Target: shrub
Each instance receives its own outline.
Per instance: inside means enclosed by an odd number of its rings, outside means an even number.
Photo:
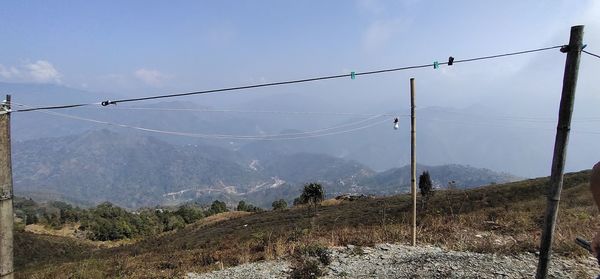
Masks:
[[[263,208],[257,207],[242,200],[242,201],[239,202],[237,207],[236,209],[237,211],[256,212],[261,212],[265,210],[261,209]]]
[[[325,246],[318,244],[309,244],[309,245],[302,247],[297,250],[298,252],[298,256],[303,257],[314,257],[318,259],[323,265],[329,265],[331,262],[331,255],[329,251]]]
[[[228,210],[226,205],[225,202],[219,201],[220,200],[215,200],[211,205],[211,206],[208,212],[209,214],[207,215],[212,215],[224,212],[228,212],[230,210]]]
[[[298,204],[308,204],[314,206],[314,213],[316,214],[317,209],[317,205],[324,200],[325,195],[324,190],[321,184],[317,183],[309,183],[304,185],[303,191],[301,195],[298,199]],[[296,200],[295,203],[296,205]]]
[[[282,210],[287,208],[288,207],[287,203],[284,199],[280,199],[273,202],[272,205],[273,210]]]
[[[201,209],[190,205],[184,205],[180,207],[179,207],[174,213],[182,218],[186,225],[194,222],[204,217],[204,215]]]
[[[292,267],[290,275],[290,279],[314,279],[319,277],[325,275],[325,272],[321,269],[317,260],[313,259],[303,259],[296,262]]]

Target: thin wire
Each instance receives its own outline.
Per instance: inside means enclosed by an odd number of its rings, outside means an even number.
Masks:
[[[433,121],[455,123],[462,125],[479,126],[488,127],[492,126],[495,127],[512,128],[529,129],[533,129],[543,131],[555,131],[556,129],[552,127],[527,126],[506,125],[503,123],[496,123],[490,122],[486,123],[485,121],[464,121],[447,119],[431,118],[427,120]],[[596,131],[576,130],[571,130],[572,133],[579,134],[600,134],[600,132]]]
[[[272,135],[245,136],[241,135],[200,134],[196,133],[179,132],[160,130],[141,127],[124,124],[110,122],[87,118],[61,113],[46,111],[37,111],[41,113],[58,116],[78,120],[107,125],[133,129],[142,131],[158,133],[164,134],[184,136],[198,138],[221,139],[250,140],[290,140],[312,138],[346,133],[364,129],[389,121],[389,119],[386,119],[351,129],[321,134],[314,134],[316,133],[340,128],[367,122],[363,120],[353,123],[308,132]],[[379,116],[368,119],[366,120],[372,120],[382,116],[380,114]]]
[[[317,81],[350,77],[385,73],[413,69],[432,67],[433,63],[419,65],[402,67],[364,72],[359,72],[347,74],[334,75],[292,80],[259,84],[231,87],[182,93],[159,95],[144,97],[113,100],[108,100],[101,103],[104,106],[110,104],[114,104],[166,98],[205,94],[249,89],[285,85],[300,83],[313,82]],[[509,56],[518,55],[542,51],[554,49],[562,47],[562,45],[558,46],[554,46],[522,51],[487,56],[456,60],[452,63],[461,63]],[[21,112],[41,110],[45,110],[58,109],[70,107],[77,107],[98,104],[96,103],[92,103],[88,104],[82,104],[59,106],[43,107],[39,107],[20,110],[15,110],[12,112]],[[442,65],[448,64],[448,62],[436,63]]]
[[[459,63],[475,61],[489,59],[497,58],[501,57],[517,55],[529,53],[542,51],[559,48],[563,47],[563,45],[559,45],[561,46],[555,46],[536,49],[531,50],[521,51],[503,54],[487,56],[482,57],[472,58],[460,60],[455,60],[454,63]],[[443,62],[445,63],[439,63],[440,65],[447,64],[447,62]]]
[[[600,58],[600,55],[595,54],[584,50],[581,51],[589,55],[593,56],[597,58]]]
[[[388,114],[376,114],[358,113],[336,112],[328,112],[298,111],[260,111],[244,110],[222,109],[198,109],[176,108],[162,108],[140,107],[114,107],[109,109],[120,110],[140,110],[163,111],[173,111],[196,112],[200,112],[233,113],[245,113],[268,114],[285,114],[308,115],[324,115],[343,116],[347,116],[368,117],[381,115],[382,116],[410,116],[408,115],[401,115],[386,113]]]
[[[325,128],[315,130],[311,131],[294,133],[276,134],[252,136],[240,135],[209,135],[212,136],[216,136],[229,137],[229,136],[242,138],[271,137],[275,137],[294,136],[319,133],[321,132],[340,129],[343,128],[357,125],[384,116],[383,114],[378,114],[376,115],[372,115],[368,118],[357,121],[336,126]],[[14,103],[15,105],[23,107],[30,107],[30,106],[23,104],[18,103]],[[78,116],[73,116],[76,117]]]
[[[85,103],[66,105],[60,105],[52,106],[40,107],[34,108],[34,107],[26,109],[15,110],[11,110],[11,112],[24,112],[40,110],[50,110],[59,109],[74,108],[86,106],[95,105],[100,105],[101,103],[102,102],[98,102],[94,103]]]
[[[294,133],[278,134],[265,135],[255,136],[235,136],[237,137],[252,138],[261,137],[277,137],[294,136],[312,134],[328,131],[335,130],[351,126],[355,126],[355,125],[370,121],[380,117],[383,115],[376,115],[356,122],[344,124],[342,125],[325,128],[311,131]],[[227,136],[231,136],[229,135],[224,135]]]
[[[114,110],[139,110],[162,111],[171,111],[180,112],[178,111],[191,112],[228,113],[245,113],[268,114],[281,114],[304,115],[322,115],[345,116],[368,117],[377,116],[402,117],[408,117],[411,115],[405,114],[395,114],[391,113],[377,114],[358,113],[336,112],[291,111],[262,111],[244,110],[222,109],[199,109],[177,108],[162,108],[140,107],[113,107]],[[557,119],[553,117],[517,116],[507,115],[497,115],[469,113],[435,108],[434,112],[440,112],[453,114],[468,115],[480,117],[492,120],[504,120],[508,121],[513,120],[517,120],[525,122],[540,123],[554,123]],[[575,122],[596,122],[600,121],[600,117],[579,117],[571,121]],[[425,108],[421,108],[417,110],[427,109]]]
[[[444,109],[439,108],[435,108],[434,112],[440,112],[445,113],[463,115],[470,116],[474,116],[478,117],[474,120],[480,119],[484,119],[504,121],[504,120],[509,121],[513,120],[522,122],[543,123],[554,123],[557,121],[555,117],[533,117],[523,116],[501,115],[483,114],[464,112],[455,111]],[[600,121],[600,117],[578,117],[571,122],[595,122]],[[429,116],[428,114],[424,114],[425,116]]]

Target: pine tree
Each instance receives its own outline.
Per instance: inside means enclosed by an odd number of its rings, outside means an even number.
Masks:
[[[419,186],[421,194],[423,199],[422,208],[424,208],[429,198],[429,197],[433,195],[433,187],[429,172],[428,171],[424,171],[419,177]]]

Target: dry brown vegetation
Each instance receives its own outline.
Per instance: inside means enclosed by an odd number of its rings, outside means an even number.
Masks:
[[[188,226],[178,231],[142,240],[136,243],[109,249],[84,250],[86,246],[69,257],[58,257],[53,264],[43,264],[43,260],[35,261],[36,265],[21,263],[18,278],[169,278],[182,276],[187,272],[202,272],[253,261],[283,257],[309,245],[370,245],[383,242],[407,242],[409,238],[410,202],[408,195],[342,202],[320,207],[316,216],[312,216],[312,210],[303,207],[252,214],[232,214],[213,217]],[[546,201],[547,177],[464,191],[460,190],[439,191],[430,199],[428,208],[418,214],[418,243],[439,245],[456,250],[507,254],[533,252],[538,249],[541,223],[543,219]],[[566,175],[562,197],[554,247],[555,255],[574,257],[584,256],[587,252],[576,246],[573,240],[577,235],[590,239],[600,224],[588,187],[589,170]]]

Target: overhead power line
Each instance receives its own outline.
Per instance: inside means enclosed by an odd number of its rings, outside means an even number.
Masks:
[[[131,110],[154,111],[161,111],[184,112],[197,112],[220,113],[242,113],[265,114],[277,114],[300,115],[323,115],[342,116],[361,117],[384,116],[389,116],[393,117],[400,116],[410,116],[408,115],[402,115],[387,113],[382,114],[364,113],[338,112],[318,111],[282,111],[260,110],[247,110],[225,109],[205,109],[183,108],[163,108],[141,107],[113,107],[109,109],[116,110]]]
[[[556,117],[523,116],[513,115],[503,115],[487,113],[476,113],[459,111],[440,108],[436,108],[423,116],[427,117],[432,113],[437,113],[439,112],[447,114],[453,114],[467,116],[471,117],[471,121],[475,121],[484,119],[487,120],[512,121],[524,122],[541,123],[556,123]],[[578,117],[571,120],[574,122],[600,122],[600,116],[588,116],[586,117]]]
[[[387,115],[382,114],[354,122],[331,127],[304,132],[280,134],[262,135],[237,135],[215,134],[206,134],[185,132],[169,131],[142,127],[93,119],[66,114],[48,111],[37,111],[37,112],[71,119],[118,127],[153,133],[181,136],[196,138],[234,140],[256,140],[267,141],[290,140],[307,139],[348,133],[373,127],[389,121],[387,118],[382,120],[339,131],[333,131],[340,129],[358,125]],[[480,121],[475,123],[471,122],[451,120],[447,119],[429,119],[429,120],[454,122],[463,125],[474,125],[495,126],[532,129],[551,131],[554,129],[542,127],[526,127],[506,125],[500,125],[496,123],[485,123],[485,121]],[[600,132],[579,130],[571,132],[578,134],[600,134]],[[18,106],[27,107],[27,105],[12,103]]]
[[[408,114],[388,113],[382,113],[378,114],[370,113],[332,112],[324,111],[280,111],[258,110],[215,109],[174,108],[131,107],[113,107],[112,110],[131,110],[154,111],[181,112],[217,113],[238,113],[261,114],[280,114],[287,115],[310,116],[314,115],[319,116],[324,115],[331,116],[366,117],[380,116],[399,117],[408,117]],[[425,118],[431,113],[443,112],[442,113],[462,115],[493,120],[506,121],[513,121],[538,123],[556,123],[556,117],[525,116],[505,115],[473,113],[437,108],[424,114]],[[595,117],[578,117],[572,120],[574,122],[600,122],[600,116]],[[428,108],[418,108],[419,111]]]
[[[370,75],[386,73],[420,68],[437,67],[440,65],[450,65],[460,63],[476,61],[525,54],[555,49],[563,47],[562,45],[554,46],[534,49],[486,56],[455,60],[450,57],[448,62],[436,62],[425,64],[385,69],[362,72],[354,72],[347,74],[332,75],[309,78],[275,82],[231,87],[190,92],[150,96],[145,97],[111,100],[106,100],[101,102],[91,103],[86,103],[40,107],[26,108],[28,109],[13,110],[13,112],[23,112],[41,110],[49,110],[69,108],[79,107],[93,105],[101,105],[106,106],[112,104],[169,98],[186,96],[207,94],[258,88],[313,82],[317,81],[344,78],[353,78],[357,76]]]
[[[48,111],[38,111],[36,112],[57,116],[83,121],[112,126],[131,129],[148,132],[197,138],[216,139],[245,140],[267,140],[271,141],[282,140],[291,140],[311,138],[342,134],[365,129],[387,122],[391,123],[391,119],[385,119],[371,123],[363,124],[364,123],[381,117],[384,115],[378,115],[365,119],[351,123],[344,124],[327,128],[304,132],[280,134],[262,135],[255,135],[251,136],[245,135],[208,134],[207,134],[171,131],[161,130],[105,121],[82,117],[72,115]],[[332,131],[357,125],[362,123],[363,125],[339,131]],[[27,105],[12,103],[18,106],[28,107]]]

